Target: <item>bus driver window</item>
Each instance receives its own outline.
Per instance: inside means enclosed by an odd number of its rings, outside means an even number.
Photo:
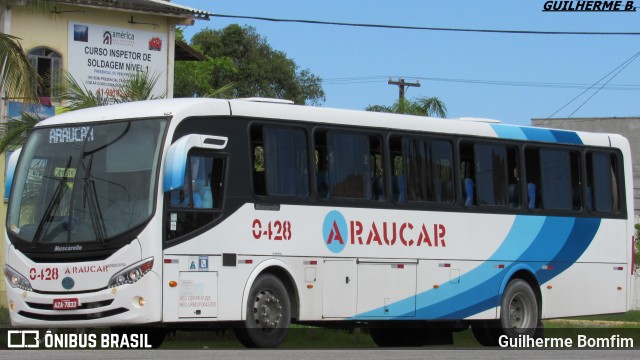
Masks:
[[[210,223],[219,217],[222,210],[222,204],[225,169],[225,159],[211,154],[190,154],[187,163],[190,170],[185,172],[185,177],[182,189],[174,190],[166,194],[168,198],[169,225],[167,229],[167,239],[171,240],[190,233]]]
[[[213,204],[213,199],[211,187],[212,163],[212,159],[201,156],[190,156],[189,161],[191,172],[185,172],[185,177],[183,187],[171,192],[170,203],[171,207],[192,208],[212,208]]]

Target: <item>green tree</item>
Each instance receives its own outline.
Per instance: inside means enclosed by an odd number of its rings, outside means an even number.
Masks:
[[[436,97],[421,97],[413,100],[402,99],[397,101],[392,106],[380,105],[369,105],[366,109],[366,111],[393,113],[445,118],[447,115],[447,110],[445,105],[441,100]]]
[[[256,31],[254,27],[231,25],[221,30],[205,29],[194,35],[190,45],[208,57],[207,61],[197,63],[189,62],[177,62],[175,68],[175,76],[174,97],[204,96],[213,90],[233,84],[229,90],[222,95],[226,97],[267,97],[291,100],[298,104],[307,104],[318,105],[326,99],[321,84],[321,79],[306,69],[301,69],[283,52],[275,50]]]

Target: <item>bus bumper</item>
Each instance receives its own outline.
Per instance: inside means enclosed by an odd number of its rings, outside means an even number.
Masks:
[[[100,290],[93,292],[44,294],[12,288],[7,280],[6,286],[10,317],[12,326],[21,328],[30,327],[66,328],[114,326],[123,326],[158,322],[162,320],[162,302],[161,279],[155,272],[151,271],[135,283]],[[78,303],[77,309],[69,310],[53,310],[53,304],[55,299],[77,299]]]

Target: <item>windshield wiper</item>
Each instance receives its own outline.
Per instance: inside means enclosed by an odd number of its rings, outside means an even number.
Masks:
[[[99,204],[98,197],[94,181],[90,179],[91,170],[93,161],[93,154],[90,154],[89,164],[85,169],[85,176],[83,179],[83,207],[88,203],[89,210],[92,226],[97,239],[100,244],[105,245],[106,229],[103,216]]]
[[[55,189],[51,199],[46,208],[42,218],[36,230],[31,244],[31,248],[34,249],[42,237],[45,229],[45,224],[50,224],[53,218],[52,214],[58,207],[63,196],[64,192],[66,188],[66,183],[68,178],[67,174],[72,160],[72,156],[70,156],[68,161],[64,169],[62,176],[59,181]]]
[[[96,239],[101,245],[105,245],[106,233],[106,229],[104,219],[100,208],[98,196],[95,186],[94,180],[90,180],[92,176],[91,173],[93,161],[93,155],[115,143],[125,136],[129,131],[131,127],[130,121],[124,130],[114,139],[99,147],[87,151],[88,137],[84,140],[81,151],[81,156],[78,162],[78,169],[81,165],[85,173],[83,180],[83,208],[88,204],[90,218]],[[89,163],[86,167],[84,161],[89,156]],[[71,206],[70,217],[73,212],[73,200]],[[74,192],[77,190],[74,188]]]

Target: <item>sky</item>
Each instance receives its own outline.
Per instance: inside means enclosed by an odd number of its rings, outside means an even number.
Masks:
[[[302,69],[308,69],[323,80],[326,99],[320,106],[346,109],[363,110],[369,105],[390,105],[398,99],[398,87],[386,82],[403,78],[408,82],[420,81],[421,87],[410,87],[405,95],[408,99],[435,96],[446,104],[449,118],[468,117],[497,119],[507,124],[529,125],[532,118],[563,117],[613,117],[640,116],[640,60],[632,57],[640,51],[640,36],[551,35],[507,34],[370,28],[272,22],[211,17],[209,21],[197,20],[194,26],[183,28],[187,40],[203,28],[220,29],[232,24],[253,26],[273,49],[283,52]],[[319,1],[297,0],[173,0],[173,2],[215,14],[352,23],[444,28],[544,31],[581,32],[640,32],[640,1],[635,1],[638,12],[542,12],[545,0],[327,0]],[[608,80],[608,86],[597,91]]]

